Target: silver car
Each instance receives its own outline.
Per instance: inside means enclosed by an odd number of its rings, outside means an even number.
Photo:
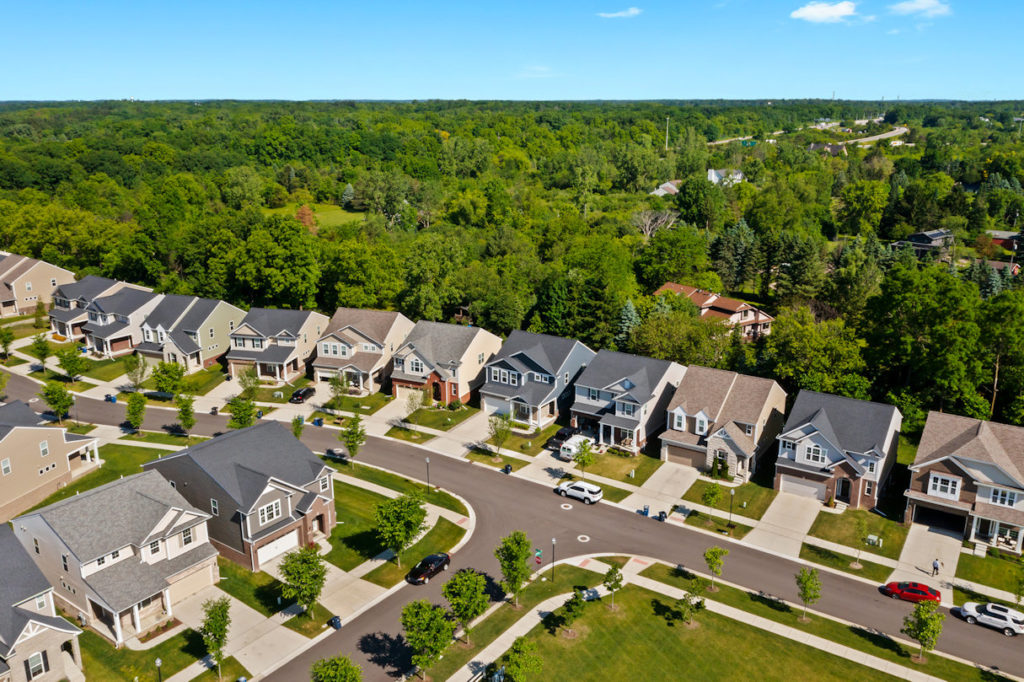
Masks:
[[[564,497],[571,497],[581,500],[586,504],[592,504],[601,500],[603,496],[603,490],[597,485],[581,481],[568,481],[559,485],[555,490],[559,494]]]
[[[1005,636],[1009,637],[1024,633],[1024,613],[997,604],[969,602],[960,607],[961,614],[969,624],[981,624],[1002,631]]]

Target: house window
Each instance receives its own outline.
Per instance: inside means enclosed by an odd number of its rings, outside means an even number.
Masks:
[[[456,383],[451,386],[451,392],[453,396],[457,396],[458,394],[458,390],[457,392],[458,387]]]
[[[55,287],[57,283],[57,281],[55,278],[51,278],[50,282],[51,284],[51,286]]]
[[[376,349],[375,348],[372,344],[367,344],[365,343],[360,346],[363,351],[372,352]]]
[[[149,544],[150,554],[154,555],[160,552],[160,541],[154,541]]]
[[[114,550],[111,555],[111,559],[115,559],[119,558],[119,550]]]
[[[929,494],[939,497],[955,500],[959,500],[959,489],[960,481],[955,478],[939,475],[933,473],[930,478],[929,487]]]
[[[232,346],[236,348],[245,348],[245,342],[244,338],[232,337],[231,342],[232,340]]]
[[[5,476],[11,474],[11,466],[9,458],[4,458],[0,463],[0,472]]]
[[[103,566],[106,562],[106,558],[105,556],[101,556],[96,560],[97,566]]]
[[[36,554],[40,554],[40,546],[37,538],[33,538],[33,542],[34,550]]]
[[[510,385],[515,386],[519,385],[519,375],[515,373],[509,373],[509,381]]]
[[[685,415],[676,412],[673,416],[674,423],[673,428],[678,431],[685,431]]]
[[[744,426],[745,434],[748,435],[753,435],[754,431],[754,426],[751,424],[745,424]]]
[[[32,290],[32,284],[30,281],[26,281],[26,292],[31,292]]]
[[[695,430],[697,435],[705,435],[707,431],[708,425],[706,418],[699,416],[696,419]]]
[[[324,477],[320,479],[320,491],[323,492],[328,490],[330,486],[328,477]]]
[[[193,534],[191,528],[186,528],[182,533],[182,545],[186,546],[190,545],[193,541]]]
[[[869,481],[865,481],[864,494],[867,496],[873,496],[874,481]]]
[[[281,516],[281,504],[279,500],[277,500],[259,509],[259,521],[260,525],[264,525],[276,519]]]
[[[229,331],[233,331],[234,327],[235,324],[233,320],[229,320]]]
[[[484,362],[484,353],[480,353],[479,355],[478,353],[478,364],[483,364]]]
[[[48,445],[48,441],[45,440],[40,442],[39,449],[40,447],[40,453],[42,457],[48,456],[49,452]]]
[[[566,385],[569,383],[570,377],[569,373],[567,371],[564,375],[564,381]]]
[[[68,572],[69,570],[68,555],[66,554],[62,554],[62,567],[65,572]]]
[[[35,652],[27,659],[26,664],[30,680],[45,674],[48,670],[48,662],[46,659],[45,652]]]
[[[510,383],[510,376],[508,370],[500,370],[500,383],[506,384]]]
[[[336,345],[332,345],[333,354],[342,357],[348,357],[349,353],[349,347],[343,344],[339,346],[335,344]]]
[[[45,594],[36,597],[35,605],[37,609],[41,610],[46,608],[47,602]]]
[[[212,515],[219,516],[219,505],[217,500],[211,497],[210,502],[210,507]]]
[[[414,373],[421,373],[423,370],[423,364],[419,358],[414,357],[410,361],[409,366],[409,370]]]
[[[1016,497],[1016,493],[1004,490],[996,489],[992,489],[990,499],[993,504],[1011,507],[1015,505]]]
[[[867,464],[867,472],[873,474],[875,473],[876,469],[876,462],[874,461],[869,461]]]
[[[806,456],[809,461],[816,463],[825,463],[825,457],[821,447],[817,445],[810,445],[806,451]]]
[[[717,449],[715,452],[715,457],[719,462],[728,463],[728,453],[723,449]]]
[[[150,329],[146,328],[143,331],[144,335],[144,339],[147,343],[152,341],[152,334]]]
[[[782,451],[793,451],[795,448],[795,443],[791,441],[785,440],[780,441]]]
[[[588,388],[588,399],[592,401],[597,401],[599,398],[599,390],[592,388]]]
[[[209,336],[212,340],[215,336],[215,333],[214,328],[211,327],[209,330]]]
[[[618,403],[618,409],[620,413],[625,416],[634,416],[636,411],[636,405],[629,403]]]
[[[252,338],[252,347],[255,349],[262,349],[263,347],[263,340],[258,338],[254,338],[253,340]]]
[[[158,330],[157,334],[158,342],[162,343],[163,342],[165,341],[165,333],[162,331]]]

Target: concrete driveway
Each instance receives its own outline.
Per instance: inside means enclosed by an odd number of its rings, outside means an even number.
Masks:
[[[644,483],[638,491],[625,498],[621,504],[627,508],[641,510],[646,504],[655,513],[662,510],[672,513],[676,506],[683,503],[681,498],[699,477],[699,473],[695,468],[665,461]]]
[[[913,523],[910,529],[896,568],[890,576],[888,581],[920,581],[942,590],[943,603],[952,603],[952,586],[962,546],[961,534],[923,524]],[[932,563],[937,557],[942,564],[938,576],[932,578]]]
[[[745,542],[788,556],[799,556],[803,540],[821,508],[821,502],[816,499],[780,491],[757,525],[745,538]]]

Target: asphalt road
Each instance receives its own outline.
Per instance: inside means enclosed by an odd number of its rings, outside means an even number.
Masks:
[[[500,538],[514,530],[523,530],[550,561],[551,539],[556,537],[556,558],[602,552],[651,556],[705,573],[703,551],[715,543],[729,548],[722,575],[728,581],[794,602],[798,601],[794,577],[801,564],[739,544],[650,519],[604,504],[591,507],[576,503],[567,511],[560,508],[563,500],[546,487],[445,456],[433,456],[430,468],[431,483],[461,494],[476,511],[476,527],[472,538],[453,558],[451,571],[470,566],[497,580],[500,574],[493,551]],[[364,667],[364,679],[389,679],[412,667],[399,624],[399,613],[406,602],[423,597],[442,604],[441,579],[424,586],[404,588],[301,655],[287,662],[267,679],[306,682],[313,660],[343,653]],[[813,608],[897,637],[904,617],[912,606],[883,597],[877,589],[855,580],[822,571],[822,598]],[[1016,639],[1008,640],[996,631],[969,625],[952,615],[948,617],[938,647],[946,652],[1024,677],[1024,643]],[[419,479],[425,478],[425,451],[389,440],[370,438],[358,459]],[[79,398],[78,419],[95,423],[116,424],[124,420],[124,405]],[[318,452],[337,444],[334,431],[308,427],[301,440]],[[38,392],[38,384],[13,374],[7,388],[8,398],[28,400]],[[226,429],[226,418],[198,414],[194,434],[211,435]],[[145,429],[159,429],[174,423],[174,412],[152,408],[147,415]],[[41,400],[31,405],[43,412]]]

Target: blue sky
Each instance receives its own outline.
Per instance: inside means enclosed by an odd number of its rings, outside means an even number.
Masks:
[[[1024,23],[1024,4],[1018,0],[705,0],[602,0],[391,2],[219,0],[57,1],[4,1],[2,39],[7,62],[0,75],[0,99],[332,99],[643,99],[832,97],[848,99],[914,98],[1024,99],[1024,73],[1016,50]]]

